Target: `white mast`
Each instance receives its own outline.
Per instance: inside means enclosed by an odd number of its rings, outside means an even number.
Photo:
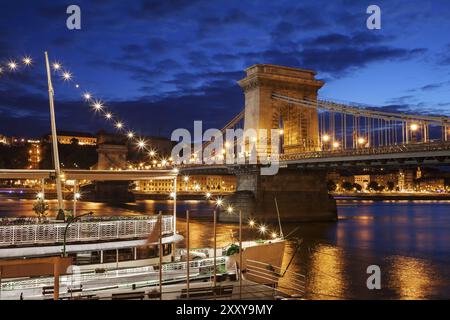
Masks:
[[[62,193],[61,178],[61,172],[60,167],[58,146],[56,126],[54,106],[54,90],[52,85],[51,76],[50,66],[47,52],[45,52],[46,65],[48,81],[49,98],[50,108],[51,131],[52,133],[53,155],[54,164],[56,176],[56,187],[58,203],[58,211],[64,210],[64,206]]]

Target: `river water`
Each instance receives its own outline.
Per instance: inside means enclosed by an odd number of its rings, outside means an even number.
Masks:
[[[450,201],[382,201],[338,200],[338,221],[334,223],[307,223],[282,225],[285,236],[295,230],[289,237],[303,240],[302,244],[294,258],[289,270],[304,274],[307,280],[307,289],[306,298],[319,299],[450,299]],[[183,235],[185,228],[184,212],[188,209],[200,219],[191,222],[191,247],[205,247],[212,246],[212,231],[211,214],[214,203],[203,201],[183,201],[178,203],[178,229]],[[140,201],[134,204],[129,204],[118,207],[100,203],[78,202],[78,212],[94,211],[96,215],[122,215],[151,214],[160,210],[167,212],[172,210],[173,203],[169,201]],[[10,199],[0,195],[0,217],[33,216],[31,200]],[[369,290],[366,285],[366,281],[369,276],[366,271],[369,265],[378,265],[381,270],[381,290]],[[230,244],[232,231],[237,236],[237,226],[232,224],[221,224],[218,228],[218,245]],[[286,267],[294,252],[295,241],[288,241],[282,266]],[[246,227],[243,240],[261,238],[256,230]],[[280,285],[288,287],[292,276],[288,272]],[[277,226],[267,226],[275,231]],[[55,202],[51,200],[51,205],[55,207]]]

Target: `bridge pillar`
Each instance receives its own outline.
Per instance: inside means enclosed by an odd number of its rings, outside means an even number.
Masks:
[[[323,82],[315,79],[315,71],[264,64],[259,64],[246,69],[246,77],[238,82],[245,93],[245,107],[244,130],[253,129],[257,130],[262,129],[267,129],[269,138],[271,129],[283,129],[283,153],[293,153],[305,151],[314,151],[319,149],[319,130],[317,109],[293,105],[272,99],[272,94],[275,93],[299,99],[317,100],[317,91],[323,86]],[[264,151],[265,145],[258,145],[264,141],[258,140],[257,151]],[[270,140],[266,152],[270,153]]]
[[[126,169],[126,161],[128,150],[124,140],[116,135],[100,132],[97,137],[98,145],[98,162],[96,168],[98,170],[109,170]],[[129,190],[129,181],[95,181],[95,191],[93,196],[93,200],[97,201],[113,203],[124,203],[134,201],[134,196]]]
[[[226,199],[226,202],[231,204],[235,212],[242,210],[245,220],[253,216],[257,221],[268,222],[277,222],[277,211],[275,201],[276,198],[282,222],[302,222],[335,221],[337,217],[336,201],[327,192],[326,171],[313,170],[309,171],[303,170],[301,171],[293,169],[281,169],[277,175],[267,176],[260,175],[259,169],[255,167],[243,167],[239,169],[235,169],[235,173],[237,177],[237,191]],[[226,222],[236,222],[236,216],[228,214],[225,209],[220,213],[219,220]]]

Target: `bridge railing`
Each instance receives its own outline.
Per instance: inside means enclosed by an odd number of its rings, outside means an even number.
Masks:
[[[283,154],[279,157],[281,161],[285,161],[302,159],[325,158],[339,157],[354,156],[365,155],[388,154],[412,152],[418,152],[437,151],[450,150],[450,142],[436,141],[438,142],[432,142],[409,144],[394,145],[379,147],[370,147],[353,149],[343,150],[320,151]]]
[[[132,219],[112,221],[90,222],[80,222],[71,224],[68,229],[66,240],[68,243],[73,242],[86,242],[108,240],[118,240],[138,238],[142,238],[148,236],[156,226],[157,221],[157,217],[150,217],[146,219],[132,220]],[[62,243],[64,238],[65,223],[51,223],[49,224],[11,225],[0,227],[0,247],[39,244],[45,244]],[[163,216],[162,221],[162,231],[163,235],[170,234],[173,232],[173,216]]]

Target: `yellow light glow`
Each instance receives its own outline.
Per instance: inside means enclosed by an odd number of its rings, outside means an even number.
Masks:
[[[274,237],[274,239],[277,238],[277,233],[273,232],[271,235],[273,239]]]
[[[74,198],[77,200],[81,198],[81,194],[77,192],[76,194],[75,192]]]
[[[284,134],[284,130],[282,129],[280,129],[279,132],[280,135],[283,135]]]
[[[150,156],[153,157],[157,154],[156,153],[154,150],[151,150],[149,153]]]
[[[112,118],[112,114],[110,113],[106,113],[105,116],[107,119],[111,119]]]
[[[255,221],[254,220],[250,220],[248,224],[249,224],[250,227],[254,227],[255,225]]]
[[[127,133],[127,137],[129,138],[133,138],[134,137],[134,133],[130,131],[130,132]]]
[[[219,198],[216,200],[216,205],[219,207],[223,205],[223,199]]]
[[[211,198],[211,193],[207,192],[205,196],[206,198],[207,199]]]
[[[339,142],[334,142],[333,144],[333,148],[339,148],[340,146]]]
[[[123,128],[123,124],[120,122],[118,122],[115,124],[116,128],[120,129]]]
[[[232,213],[233,211],[233,209],[230,205],[227,209],[228,214],[229,213]]]
[[[63,71],[62,77],[64,81],[68,81],[72,79],[72,75],[69,71],[65,71],[64,73]]]
[[[419,127],[418,124],[413,123],[413,124],[410,125],[410,127],[411,131],[415,131],[418,130]]]
[[[267,231],[267,227],[265,225],[261,225],[259,228],[259,232],[262,234],[265,234]]]
[[[22,61],[26,66],[30,66],[32,64],[32,60],[29,56],[25,56],[22,60]]]
[[[330,140],[330,136],[326,134],[324,135],[323,135],[322,139],[324,142],[328,142]]]
[[[92,106],[96,111],[99,111],[103,109],[103,105],[100,101],[96,101]]]
[[[89,101],[92,97],[92,96],[89,92],[85,92],[83,95],[83,98],[87,101]]]
[[[143,140],[139,140],[141,141],[138,141],[138,147],[141,149],[145,148],[146,144],[147,143]]]
[[[186,176],[182,179],[186,182],[190,181],[189,180],[189,177],[187,176]]]
[[[361,137],[359,138],[358,139],[358,144],[364,144],[366,142],[365,138]]]
[[[14,61],[10,61],[8,64],[8,66],[11,71],[15,71],[18,67],[17,63]]]
[[[58,62],[54,62],[52,65],[54,70],[56,70],[56,71],[61,69],[61,64]]]

